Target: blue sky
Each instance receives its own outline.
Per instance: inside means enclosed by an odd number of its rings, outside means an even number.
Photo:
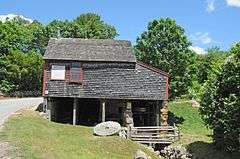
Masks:
[[[65,20],[66,19],[71,20],[82,13],[91,12],[99,14],[105,22],[115,26],[118,31],[119,35],[116,39],[123,39],[130,40],[134,43],[136,39],[146,28],[149,21],[163,17],[167,17],[174,18],[177,22],[177,23],[185,28],[188,38],[192,41],[194,48],[198,50],[201,54],[202,49],[206,49],[213,46],[218,46],[223,49],[229,49],[234,42],[240,41],[240,0],[147,0],[143,1],[139,0],[120,0],[118,1],[108,0],[31,0],[7,0],[3,1],[0,1],[0,15],[13,14],[23,15],[28,18],[35,19],[45,24],[46,24],[55,19]]]

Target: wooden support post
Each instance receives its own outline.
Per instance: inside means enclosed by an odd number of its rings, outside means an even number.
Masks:
[[[105,101],[102,101],[101,106],[102,104],[102,122],[105,122],[105,110],[106,112],[105,108],[106,110],[105,105],[106,107],[105,103],[106,105]]]
[[[76,98],[74,98],[73,105],[73,125],[76,125],[77,123],[77,111],[78,99]]]
[[[156,126],[160,126],[160,108],[159,101],[157,101],[156,104],[156,112],[155,110],[156,116]]]
[[[127,104],[124,114],[125,121],[125,125],[126,127],[131,126],[132,128],[134,124],[133,121],[132,107],[132,103],[131,102],[127,102]]]
[[[102,121],[102,102],[100,100],[99,107],[99,115],[98,122],[101,123]]]
[[[52,102],[50,98],[48,98],[47,100],[47,104],[46,108],[47,106],[46,110],[47,118],[50,120],[48,121],[52,121],[52,115],[51,111],[52,107]]]
[[[43,112],[46,113],[47,111],[47,98],[44,98],[43,101]]]
[[[125,127],[127,127],[127,138],[129,138],[130,140],[131,136],[131,128],[134,127],[133,117],[132,112],[132,104],[131,102],[127,102],[127,103],[124,115],[125,117]]]

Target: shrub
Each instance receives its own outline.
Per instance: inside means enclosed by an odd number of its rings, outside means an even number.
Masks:
[[[14,85],[13,85],[7,81],[6,80],[2,80],[0,83],[0,91],[5,94],[7,94],[11,92],[14,87]]]
[[[200,110],[203,119],[208,126],[213,129],[213,140],[217,148],[226,150],[227,151],[240,151],[240,60],[239,62],[240,54],[240,42],[231,48],[231,56],[227,58],[220,72],[216,74],[216,76],[208,81],[204,90],[201,102],[201,106]]]

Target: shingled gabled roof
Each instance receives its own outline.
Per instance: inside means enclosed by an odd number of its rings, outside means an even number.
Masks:
[[[44,57],[44,59],[66,60],[89,61],[94,61],[125,62],[136,62],[136,58],[135,58],[131,44],[129,41],[120,40],[104,39],[87,39],[67,38],[51,38],[49,41]]]

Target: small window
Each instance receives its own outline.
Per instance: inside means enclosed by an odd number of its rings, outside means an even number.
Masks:
[[[51,72],[51,79],[54,80],[65,80],[65,66],[56,65],[52,65]]]
[[[72,63],[71,72],[71,76],[70,81],[72,82],[81,83],[82,82],[81,77],[81,70],[82,72],[80,63]]]

